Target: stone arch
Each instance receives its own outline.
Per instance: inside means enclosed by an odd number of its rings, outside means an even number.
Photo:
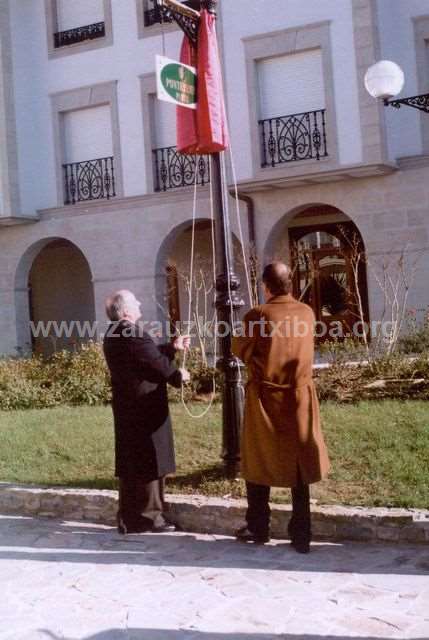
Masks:
[[[169,295],[173,291],[179,311],[177,319],[187,320],[187,305],[188,299],[184,292],[184,281],[189,273],[190,250],[191,238],[192,220],[186,220],[172,229],[164,239],[158,251],[156,259],[155,288],[159,319],[165,321],[171,314],[172,309],[169,303]],[[212,287],[213,277],[211,241],[211,222],[209,218],[200,217],[196,220],[195,269],[203,268],[207,277],[207,284]],[[241,282],[240,296],[247,302],[247,288],[245,282],[245,274],[240,243],[237,237],[233,234],[233,249],[235,261],[235,270]],[[167,278],[176,279],[176,285],[168,285]],[[166,273],[168,267],[170,267],[170,273]],[[214,290],[211,295],[214,299]],[[212,305],[212,298],[209,305]]]
[[[65,238],[56,236],[41,239],[29,246],[20,259],[15,274],[15,295],[17,340],[18,348],[24,352],[33,351],[47,355],[58,349],[75,347],[77,343],[81,343],[96,337],[94,295],[91,270],[88,261],[80,248],[73,242]],[[33,327],[43,323],[46,329],[46,338],[41,331],[37,337],[31,327],[30,320],[34,323]],[[59,333],[51,322],[55,322],[62,328]]]

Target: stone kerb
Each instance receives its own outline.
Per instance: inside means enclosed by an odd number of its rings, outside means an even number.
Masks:
[[[347,540],[377,542],[429,542],[429,510],[353,507],[312,505],[314,539],[336,541]],[[116,525],[117,491],[55,488],[0,483],[0,513],[27,516],[48,517],[79,521],[83,520]],[[246,503],[242,500],[211,498],[203,496],[168,495],[169,517],[185,531],[231,535],[243,522]],[[287,525],[290,514],[290,505],[272,505],[272,534],[274,538],[287,539]]]

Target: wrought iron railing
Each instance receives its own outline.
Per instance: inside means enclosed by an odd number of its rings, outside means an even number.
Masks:
[[[63,164],[64,180],[64,205],[73,204],[77,202],[102,199],[108,199],[116,195],[115,186],[115,178],[113,157],[102,158],[75,163]]]
[[[195,156],[182,154],[178,152],[176,147],[167,147],[161,148],[153,149],[154,175],[155,191],[166,191],[171,189],[194,185],[196,172],[196,180],[198,185],[206,185],[210,180],[210,166],[208,156],[198,156],[195,162]]]
[[[326,134],[325,109],[260,120],[259,122],[261,145],[262,167],[270,166],[274,167],[279,164],[295,161],[310,159],[320,160],[320,158],[328,156]]]
[[[147,28],[155,24],[162,23],[170,23],[174,22],[172,15],[167,11],[161,13],[159,4],[157,0],[141,0],[144,4],[144,23]],[[181,0],[183,4],[191,8],[200,11],[200,0]]]
[[[105,23],[103,22],[96,23],[71,29],[64,31],[58,32],[54,34],[54,44],[55,48],[59,48],[65,46],[82,42],[88,40],[99,38],[105,36]]]

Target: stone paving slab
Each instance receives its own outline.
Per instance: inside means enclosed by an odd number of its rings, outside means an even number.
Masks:
[[[275,640],[330,640],[390,638],[421,640],[429,638],[429,549],[423,545],[352,543],[315,543],[309,556],[298,555],[286,541],[279,540],[264,546],[240,543],[225,536],[182,533],[120,537],[113,528],[105,525],[5,515],[0,517],[0,640]]]
[[[314,537],[321,540],[340,541],[344,540],[429,543],[429,510],[389,508],[371,508],[312,504],[312,528]],[[112,524],[116,523],[117,501],[118,497],[116,491],[24,485],[0,482],[0,513],[49,517]],[[195,495],[166,495],[169,510],[169,518],[185,531],[231,535],[243,522],[247,503],[243,500]],[[279,539],[287,537],[287,526],[291,513],[290,505],[273,504],[271,518],[272,536]]]

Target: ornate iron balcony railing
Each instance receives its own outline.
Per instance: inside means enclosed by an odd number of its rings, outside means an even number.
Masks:
[[[197,184],[203,186],[210,181],[210,166],[208,156],[197,156],[197,162],[195,162],[195,157],[179,153],[176,147],[167,147],[154,149],[153,150],[155,191],[166,191],[171,189],[194,185],[195,179],[195,172],[197,172]]]
[[[74,44],[88,40],[99,38],[105,36],[105,23],[103,22],[96,23],[64,31],[58,32],[54,34],[54,44],[55,48],[58,48],[69,45]]]
[[[262,167],[270,166],[274,167],[279,164],[295,161],[310,159],[318,159],[328,156],[326,134],[325,114],[326,110],[319,110],[283,116],[259,121],[261,144]]]
[[[64,205],[73,204],[77,202],[101,199],[108,199],[116,195],[115,188],[115,179],[113,157],[102,158],[75,163],[63,164],[64,178]]]
[[[147,28],[155,24],[162,23],[173,23],[174,20],[171,14],[168,10],[161,12],[159,4],[157,0],[141,0],[144,4],[144,23]],[[182,4],[198,11],[200,10],[200,0],[181,0]]]

